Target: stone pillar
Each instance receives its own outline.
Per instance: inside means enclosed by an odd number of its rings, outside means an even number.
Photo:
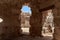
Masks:
[[[30,31],[30,35],[33,36],[43,36],[41,35],[42,27],[42,13],[40,13],[38,9],[33,7],[32,10],[32,14],[30,18],[30,26],[31,24]]]
[[[60,4],[59,0],[54,0],[56,1],[55,4],[55,9],[53,9],[54,16],[54,20],[55,28],[53,38],[54,36],[53,40],[60,40]]]
[[[0,25],[0,36],[1,40],[3,39],[6,40],[4,39],[9,40],[13,38],[17,37],[21,34],[20,23],[19,19],[20,9],[19,4],[18,6],[19,1],[18,0],[18,4],[16,0],[15,1],[8,3],[9,2],[3,3],[5,2],[1,3],[0,4],[0,18],[4,19],[3,20],[2,24],[1,22]]]

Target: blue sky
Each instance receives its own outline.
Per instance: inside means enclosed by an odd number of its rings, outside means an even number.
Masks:
[[[22,7],[21,11],[24,12],[28,13],[28,11],[31,15],[31,8],[27,6],[22,6]]]

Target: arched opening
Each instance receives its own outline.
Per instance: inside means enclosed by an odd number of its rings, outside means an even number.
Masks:
[[[43,19],[42,24],[43,22],[42,34],[44,36],[49,36],[53,38],[54,28],[54,20],[53,22],[54,18],[53,14],[52,9],[48,9],[50,10],[46,10],[42,12],[43,14]]]
[[[30,6],[29,8],[29,3],[24,3],[26,4],[22,5],[21,12],[21,26],[22,34],[29,34],[29,30],[30,26],[29,22],[30,18],[32,12]]]

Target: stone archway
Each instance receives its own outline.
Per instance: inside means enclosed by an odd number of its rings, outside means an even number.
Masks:
[[[41,35],[41,31],[42,31],[42,13],[39,11],[39,9],[37,8],[37,5],[35,5],[35,3],[33,3],[33,1],[30,1],[30,2],[29,1],[24,1],[22,2],[23,5],[24,3],[30,3],[30,5],[29,5],[31,7],[32,13],[31,17],[30,17],[30,25],[32,26],[30,27],[30,34],[31,36],[43,36]],[[33,4],[32,3],[33,3]]]
[[[21,15],[20,13],[21,17],[21,24],[22,34],[27,35],[29,35],[30,31],[29,33],[30,24],[29,21],[30,23],[30,17],[32,12],[31,9],[29,2],[27,3],[25,2],[22,6],[21,11]]]

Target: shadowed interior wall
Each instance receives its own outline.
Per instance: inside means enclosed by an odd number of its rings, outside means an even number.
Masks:
[[[20,5],[19,7],[20,2],[17,0],[4,0],[2,1],[0,0],[0,18],[4,19],[3,20],[2,24],[1,22],[0,25],[0,34],[1,36],[0,37],[4,39],[8,39],[6,38],[10,39],[9,38],[17,37],[21,34],[20,23],[19,17],[20,11]]]
[[[39,36],[37,35],[41,36],[41,32],[42,22],[42,13],[38,10],[45,8],[54,4],[55,5],[55,9],[53,9],[54,17],[55,29],[54,36],[54,40],[60,40],[60,32],[59,34],[60,26],[59,28],[60,24],[60,8],[59,4],[60,6],[60,1],[59,0],[24,0],[26,1],[22,0],[0,0],[0,18],[4,19],[3,20],[2,24],[1,22],[0,25],[0,34],[1,36],[0,37],[5,38],[14,37],[12,36],[16,37],[14,36],[19,36],[19,34],[21,34],[20,30],[21,32],[20,25],[19,17],[21,6],[21,5],[25,3],[26,2],[32,3],[29,5],[33,5],[31,6],[32,8],[32,16],[30,18],[30,26],[31,24],[30,31],[30,35]],[[55,1],[55,3],[53,2]]]
[[[54,35],[53,38],[54,36],[53,40],[60,40],[60,0],[55,0],[55,8],[53,10],[54,16],[54,20],[55,28]]]
[[[33,7],[32,8],[32,14],[30,18],[30,26],[31,24],[30,31],[30,35],[33,36],[43,36],[41,35],[42,27],[42,14],[37,8]]]

